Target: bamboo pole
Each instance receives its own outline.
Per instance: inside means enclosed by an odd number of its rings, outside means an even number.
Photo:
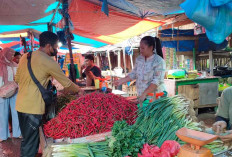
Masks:
[[[126,60],[125,47],[123,47],[123,58],[124,66],[124,70],[125,76],[127,74],[126,69]]]

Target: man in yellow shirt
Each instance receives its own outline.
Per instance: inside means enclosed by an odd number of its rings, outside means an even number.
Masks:
[[[21,58],[17,72],[14,80],[18,83],[19,87],[18,95],[16,101],[16,109],[18,113],[20,127],[22,134],[23,139],[21,145],[21,157],[33,157],[37,154],[39,146],[39,127],[42,122],[42,116],[45,112],[45,104],[39,89],[30,76],[29,71],[27,65],[27,53]],[[32,53],[31,62],[31,67],[34,74],[36,78],[44,88],[46,88],[51,77],[55,78],[66,90],[76,93],[83,94],[82,90],[70,80],[66,77],[60,68],[59,64],[53,60],[50,56],[55,56],[57,52],[58,44],[58,36],[52,32],[46,31],[39,35],[40,46],[39,50]]]

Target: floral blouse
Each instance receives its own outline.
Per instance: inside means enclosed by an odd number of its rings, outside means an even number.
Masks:
[[[131,79],[136,79],[136,84],[138,95],[139,96],[141,96],[145,90],[149,87],[151,83],[156,85],[158,86],[157,91],[153,91],[156,92],[162,92],[166,90],[164,84],[164,79],[166,67],[165,61],[159,55],[155,54],[145,60],[145,57],[141,55],[136,58],[136,61],[135,66],[131,73],[128,74]]]

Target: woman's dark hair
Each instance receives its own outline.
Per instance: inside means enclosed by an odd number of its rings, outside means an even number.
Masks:
[[[21,57],[21,53],[16,51],[15,52],[14,57],[18,56],[19,54]]]
[[[49,31],[44,31],[46,32],[41,33],[39,37],[40,46],[43,47],[47,46],[45,45],[47,44],[51,44],[52,46],[57,43],[59,39],[57,35],[56,34]]]
[[[86,57],[85,55],[85,59],[91,60],[94,61],[94,59],[93,55],[87,55]]]
[[[153,50],[156,49],[156,52],[159,56],[163,58],[162,47],[161,46],[161,42],[159,38],[150,36],[146,36],[142,38],[141,41],[142,41],[147,45],[150,47],[151,46],[153,46]]]

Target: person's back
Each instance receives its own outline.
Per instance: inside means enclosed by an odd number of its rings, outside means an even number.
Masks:
[[[19,84],[19,88],[18,95],[16,102],[16,109],[18,112],[19,121],[23,139],[21,145],[21,157],[31,156],[35,156],[37,153],[39,145],[39,127],[42,122],[42,117],[45,112],[45,103],[43,99],[39,89],[35,83],[32,79],[28,69],[28,64],[27,54],[25,54],[20,61],[16,76],[15,77],[15,81]],[[35,77],[44,88],[47,88],[48,83],[50,78],[53,77],[65,88],[73,92],[78,92],[82,94],[82,90],[70,80],[66,77],[60,68],[59,64],[54,61],[50,56],[54,56],[57,54],[58,42],[58,36],[51,32],[47,31],[40,34],[39,38],[40,44],[39,50],[31,53],[31,68],[33,72]]]
[[[232,124],[232,87],[229,87],[225,89],[222,94],[220,100],[220,106],[219,104],[217,112],[216,114],[218,119],[223,118],[223,120],[227,121],[228,123]]]
[[[43,114],[45,110],[44,100],[43,102],[42,96],[37,86],[33,81],[29,73],[27,65],[27,54],[25,54],[21,59],[18,70],[18,76],[16,76],[16,81],[18,82],[19,86],[19,92],[18,97],[16,103],[16,108],[20,113],[20,111],[25,113],[36,114]],[[44,88],[46,88],[50,79],[51,79],[51,74],[53,69],[59,69],[59,67],[57,63],[50,57],[45,53],[42,52],[38,50],[38,51],[33,52],[32,55],[31,64],[32,70],[36,78],[41,84]],[[72,82],[68,81],[70,85],[70,83]],[[60,81],[62,82],[61,78]]]

